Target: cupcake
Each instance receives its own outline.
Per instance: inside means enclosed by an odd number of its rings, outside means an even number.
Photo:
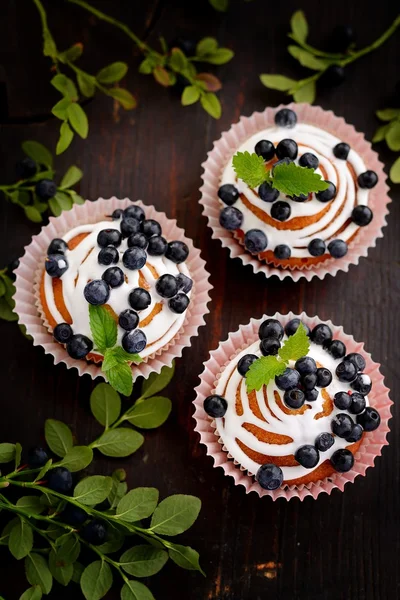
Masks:
[[[290,108],[268,109],[263,113],[256,113],[248,119],[243,119],[220,139],[204,165],[205,170],[201,201],[215,236],[231,249],[233,256],[240,256],[244,262],[268,274],[292,275],[296,279],[307,273],[318,274],[321,278],[328,272],[335,272],[357,261],[381,233],[389,200],[382,165],[363,137],[341,119],[319,108],[306,105],[290,105]]]
[[[390,402],[382,377],[367,353],[340,329],[314,319],[280,316],[252,322],[223,344],[207,364],[196,405],[197,428],[211,453],[220,465],[249,491],[280,497],[314,495],[345,484],[372,464],[377,451],[385,444]],[[230,359],[224,364],[218,364],[228,355]],[[233,345],[236,351],[231,355]]]

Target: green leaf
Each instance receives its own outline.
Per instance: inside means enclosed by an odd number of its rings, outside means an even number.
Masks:
[[[133,385],[133,379],[131,367],[126,363],[118,363],[118,364],[108,369],[105,374],[111,386],[117,391],[122,394],[129,397],[132,393]]]
[[[195,570],[200,571],[204,576],[205,574],[201,567],[199,563],[199,553],[191,547],[175,544],[169,542],[168,549],[169,556],[176,564],[182,568],[189,570]]]
[[[96,78],[100,83],[105,84],[110,84],[118,82],[125,76],[128,70],[128,65],[123,62],[115,62],[103,68],[97,73]]]
[[[44,594],[49,594],[52,587],[53,579],[47,563],[44,557],[36,553],[30,553],[25,559],[25,567],[26,577],[28,581],[32,586],[37,585],[39,586]]]
[[[120,531],[116,528],[108,524],[107,529],[107,541],[101,545],[97,546],[97,549],[104,554],[114,553],[120,550],[124,543],[125,537],[124,533]]]
[[[128,90],[121,88],[116,87],[108,90],[108,94],[116,100],[122,105],[124,109],[129,110],[135,108],[137,103],[134,97]]]
[[[229,4],[229,0],[209,0],[209,2],[214,9],[220,12],[225,12],[228,10]]]
[[[149,377],[143,380],[141,391],[141,398],[148,398],[154,395],[165,388],[169,384],[173,377],[175,372],[175,365],[174,361],[171,367],[167,366],[163,366],[160,373],[151,373]]]
[[[111,457],[126,457],[133,453],[143,444],[144,440],[143,436],[135,430],[128,428],[120,427],[116,429],[107,431],[93,444],[93,447],[97,448],[103,455]]]
[[[86,139],[88,134],[89,127],[88,120],[86,114],[83,109],[80,105],[76,103],[71,103],[67,109],[67,113],[68,119],[72,127],[81,138]]]
[[[121,410],[121,399],[117,392],[109,385],[105,383],[100,383],[93,390],[90,397],[90,405],[92,413],[98,422],[106,428],[113,424],[119,417]]]
[[[34,586],[28,589],[20,596],[19,600],[41,600],[42,596],[42,591],[40,587],[41,586]]]
[[[394,120],[390,125],[385,137],[388,147],[393,151],[400,151],[400,120]]]
[[[393,183],[400,183],[400,157],[398,157],[391,167],[389,175],[390,178]]]
[[[94,96],[96,87],[95,86],[95,81],[96,81],[95,77],[89,75],[85,73],[79,72],[77,75],[77,82],[80,90],[83,96],[89,98]]]
[[[57,582],[64,586],[68,585],[72,578],[74,569],[73,564],[63,564],[63,562],[59,560],[55,551],[51,549],[49,556],[49,567],[50,571],[54,578]]]
[[[84,570],[84,566],[81,563],[75,562],[73,566],[73,570],[72,581],[79,584],[82,575]]]
[[[40,481],[52,466],[53,460],[51,459],[49,459],[39,472],[36,477],[34,481]]]
[[[35,141],[30,140],[22,143],[22,149],[26,155],[33,159],[38,163],[46,166],[51,169],[53,165],[53,158],[51,152],[43,145]]]
[[[62,212],[62,210],[59,204],[55,198],[51,198],[48,202],[49,202],[49,206],[51,211],[54,216],[60,216]]]
[[[117,338],[117,324],[105,306],[97,306],[89,304],[89,318],[91,331],[95,346],[103,355],[106,348],[111,348],[116,344]]]
[[[120,482],[113,477],[113,483],[111,491],[107,499],[112,509],[116,508],[119,501],[127,492],[127,486],[126,482]]]
[[[74,102],[78,101],[78,93],[75,85],[73,81],[69,78],[63,74],[56,74],[52,79],[50,83],[65,97]]]
[[[109,566],[106,562],[100,560],[92,563],[85,568],[81,577],[80,582],[81,590],[86,600],[99,600],[105,596],[110,589],[112,584],[113,578],[111,570]]]
[[[33,534],[32,529],[28,522],[20,518],[10,532],[8,546],[11,553],[17,561],[26,557],[31,552],[33,545]],[[30,581],[31,584],[36,583]]]
[[[260,79],[263,85],[271,89],[275,89],[281,91],[286,91],[293,87],[293,86],[297,84],[297,81],[282,75],[274,74],[260,74]]]
[[[128,362],[138,364],[143,361],[139,354],[135,353],[129,353],[124,350],[121,346],[116,346],[118,347],[111,348],[110,351],[118,362]]]
[[[387,133],[390,127],[390,123],[378,127],[378,128],[375,132],[371,142],[376,143],[384,140]]]
[[[71,430],[67,425],[60,421],[53,419],[47,419],[45,423],[45,438],[47,443],[50,448],[57,456],[64,457],[73,446],[73,439]]]
[[[116,514],[115,518],[127,522],[134,522],[150,516],[154,511],[158,503],[159,491],[155,488],[139,487],[128,492],[119,502],[116,510]]]
[[[199,41],[196,47],[196,56],[201,57],[206,55],[211,54],[216,52],[218,48],[218,43],[216,39],[212,37],[206,37]]]
[[[4,527],[1,533],[1,536],[2,540],[8,544],[8,538],[10,533],[14,526],[18,523],[19,519],[19,517],[14,517],[16,518],[11,519]]]
[[[20,465],[21,462],[22,448],[21,444],[17,442],[16,444],[15,451],[15,469],[17,469]]]
[[[323,191],[330,185],[325,181],[312,169],[301,167],[294,163],[286,164],[282,163],[274,167],[272,183],[273,187],[277,189],[282,193],[289,196],[297,196],[302,194],[306,195],[312,192]]]
[[[153,62],[150,58],[146,58],[140,63],[139,68],[139,73],[144,74],[148,74],[152,73],[154,66]]]
[[[200,99],[200,102],[204,110],[214,118],[219,119],[222,111],[220,102],[217,96],[213,92],[209,92],[202,95]]]
[[[142,583],[134,580],[129,580],[123,585],[121,592],[121,600],[155,600],[155,599],[149,588]]]
[[[169,87],[171,84],[169,74],[167,70],[163,67],[162,66],[158,66],[153,70],[153,75],[156,81],[161,85],[165,87]]]
[[[166,498],[157,507],[152,517],[150,530],[158,534],[173,536],[182,533],[192,526],[198,516],[201,506],[201,502],[199,498],[188,495],[177,494]]]
[[[6,291],[6,289],[5,284],[4,284],[2,279],[0,277],[0,297],[4,296],[4,295]]]
[[[82,54],[83,50],[83,44],[79,43],[76,43],[69,48],[65,51],[60,53],[58,53],[58,59],[63,63],[69,62],[73,62],[80,58]]]
[[[62,466],[69,469],[72,472],[76,472],[80,471],[84,469],[92,462],[93,458],[93,452],[91,448],[87,446],[74,446],[69,450],[65,456],[56,466]]]
[[[149,577],[159,572],[168,560],[168,553],[164,550],[155,548],[146,544],[147,545],[138,545],[128,550],[121,556],[119,561],[120,565],[127,573],[136,577]]]
[[[181,102],[183,106],[187,106],[195,103],[199,100],[200,96],[200,91],[198,87],[192,85],[184,88],[182,95]]]
[[[42,513],[45,508],[40,501],[40,496],[29,495],[28,496],[24,496],[18,499],[16,506],[22,509],[26,512],[33,515]]]
[[[15,458],[15,444],[7,443],[0,443],[0,463],[7,463],[13,461]]]
[[[390,121],[395,118],[400,117],[400,109],[398,108],[387,108],[389,109],[384,109],[376,111],[376,114],[379,119],[383,121]]]
[[[299,88],[293,93],[293,97],[295,101],[299,103],[303,102],[311,104],[314,102],[316,95],[316,85],[315,81],[311,81]]]
[[[289,45],[288,52],[303,66],[310,69],[318,71],[326,69],[333,61],[324,60],[316,57],[312,54],[306,50],[295,45]]]
[[[218,48],[214,53],[201,57],[201,60],[210,64],[219,65],[225,64],[231,60],[234,56],[234,52],[227,48]]]
[[[67,109],[70,104],[71,104],[71,100],[68,98],[62,98],[61,100],[54,105],[51,111],[53,115],[60,119],[64,121],[67,119]]]
[[[259,390],[264,385],[268,385],[269,381],[284,372],[287,366],[275,356],[263,356],[252,363],[246,375],[246,381],[247,391]]]
[[[73,190],[70,190],[69,192],[71,196],[74,203],[75,204],[81,205],[84,204],[85,200]]]
[[[130,423],[137,427],[145,429],[150,429],[159,427],[167,420],[172,408],[172,404],[170,399],[162,396],[157,396],[148,399],[142,402],[138,403],[129,411],[127,419]]]
[[[77,484],[74,490],[73,497],[82,504],[90,506],[101,503],[106,499],[110,492],[112,487],[112,481],[111,477],[99,476],[97,475],[84,478]]]
[[[188,60],[186,56],[180,48],[172,48],[171,53],[169,60],[169,65],[174,71],[182,73],[186,69],[188,65]],[[154,72],[154,76],[157,78],[156,76],[157,66]],[[169,83],[165,84],[169,86]]]
[[[61,181],[60,186],[62,189],[70,188],[81,180],[83,176],[83,172],[77,166],[73,165],[67,170]]]
[[[214,75],[209,73],[205,72],[197,74],[195,78],[198,85],[203,89],[207,91],[214,92],[219,91],[222,87],[221,81]]]
[[[302,10],[297,10],[292,16],[290,21],[292,33],[294,38],[300,42],[305,42],[307,38],[308,34],[308,26],[306,18]]]
[[[265,163],[263,157],[259,156],[255,153],[250,154],[247,150],[244,152],[237,152],[232,158],[233,167],[238,177],[244,181],[249,187],[253,188],[257,187],[267,180],[268,174],[265,168]]]
[[[81,545],[79,540],[77,536],[72,533],[68,533],[60,538],[56,539],[56,549],[57,561],[66,564],[71,564],[75,562],[78,558],[80,554],[81,549]]]
[[[1,298],[0,299],[0,319],[1,319],[12,322],[13,321],[17,321],[19,316],[15,314],[4,297],[3,297]],[[1,451],[0,453],[0,458],[1,456]]]
[[[60,132],[60,137],[57,143],[56,150],[56,154],[59,155],[63,153],[70,145],[73,139],[74,134],[67,122],[61,123]]]
[[[37,223],[41,223],[42,219],[40,212],[35,207],[31,206],[25,206],[24,208],[25,216],[31,221]]]
[[[54,197],[59,206],[62,210],[69,210],[71,209],[73,204],[72,200],[69,195],[61,191],[57,191]]]

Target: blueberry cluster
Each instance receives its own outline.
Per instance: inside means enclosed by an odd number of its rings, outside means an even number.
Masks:
[[[50,244],[47,250],[47,256],[45,262],[45,269],[48,274],[52,277],[61,277],[67,270],[69,266],[68,261],[65,255],[66,250],[68,250],[68,246],[66,242],[59,238],[54,238]]]

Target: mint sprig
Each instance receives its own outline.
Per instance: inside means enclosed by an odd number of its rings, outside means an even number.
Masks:
[[[298,328],[294,335],[290,336],[279,349],[278,356],[263,356],[252,363],[246,375],[246,383],[247,391],[259,390],[277,376],[282,374],[288,366],[289,361],[296,360],[308,354],[310,346],[310,342],[305,328],[301,322]]]
[[[238,177],[244,181],[249,187],[253,188],[257,187],[266,182],[283,194],[290,196],[308,195],[309,193],[322,191],[328,188],[329,184],[320,177],[313,169],[299,166],[294,163],[283,163],[275,165],[272,170],[266,170],[263,158],[254,153],[251,154],[247,151],[243,152],[237,152],[233,157],[233,167]]]
[[[95,347],[103,356],[102,369],[111,385],[115,390],[126,396],[131,396],[133,385],[133,380],[131,368],[128,363],[140,363],[142,359],[139,354],[131,354],[127,352],[120,346],[115,346],[117,339],[117,324],[107,308],[103,306],[99,306],[89,305],[89,321]]]
[[[385,122],[385,124],[380,126],[376,131],[372,140],[373,143],[377,143],[384,140],[391,151],[400,152],[400,108],[389,108],[376,111],[376,115],[380,120]],[[399,155],[392,165],[389,172],[389,177],[393,183],[400,183],[400,157]]]

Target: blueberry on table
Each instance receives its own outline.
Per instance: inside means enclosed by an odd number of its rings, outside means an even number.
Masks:
[[[54,238],[51,242],[48,247],[47,252],[48,255],[57,254],[65,254],[65,253],[68,249],[68,245],[63,239],[59,238]]]
[[[227,401],[222,396],[218,395],[211,395],[206,397],[203,404],[204,409],[206,413],[210,416],[214,418],[220,418],[224,416],[226,412],[227,408]]]
[[[147,339],[145,333],[140,329],[135,329],[128,332],[126,332],[122,338],[122,345],[125,351],[132,354],[141,353],[139,352],[143,351],[147,344]]]
[[[258,156],[262,156],[263,159],[267,162],[271,160],[275,155],[275,147],[273,143],[271,141],[267,140],[260,140],[255,146],[255,152]]]
[[[328,325],[322,323],[316,325],[311,332],[311,340],[315,343],[319,345],[329,345],[332,339],[332,331]]]
[[[120,225],[122,236],[125,238],[130,236],[131,235],[140,231],[141,224],[139,220],[132,217],[126,217],[124,216],[122,220]]]
[[[244,244],[246,249],[253,254],[257,254],[265,250],[268,244],[268,240],[267,237],[263,231],[258,229],[251,229],[246,232],[244,240]]]
[[[168,301],[168,305],[171,311],[178,314],[182,314],[187,308],[190,302],[189,297],[185,294],[180,292]]]
[[[363,373],[359,373],[351,384],[351,387],[358,392],[364,395],[369,394],[372,388],[372,383],[370,378],[367,374]]]
[[[359,424],[354,424],[354,425],[350,434],[346,437],[346,441],[352,443],[358,442],[362,437],[364,431],[361,425]]]
[[[331,241],[328,245],[328,250],[332,257],[335,258],[341,258],[346,255],[348,251],[348,247],[346,242],[342,240],[338,239],[336,239]]]
[[[192,289],[193,285],[193,280],[184,274],[180,273],[176,276],[176,280],[178,284],[178,289],[182,292],[187,293]]]
[[[117,264],[119,260],[119,253],[117,249],[113,246],[108,246],[103,248],[99,251],[98,258],[98,263],[104,266],[108,266],[112,264]]]
[[[295,370],[290,368],[286,368],[286,370],[282,374],[275,377],[275,382],[278,388],[284,391],[295,388],[297,388],[300,382],[300,374]]]
[[[295,368],[300,374],[303,377],[309,374],[317,374],[317,366],[315,360],[311,357],[305,356],[298,359],[295,364]],[[286,327],[285,330],[286,332]]]
[[[232,184],[224,184],[219,188],[218,193],[219,198],[227,205],[230,206],[234,204],[238,200],[239,196],[239,192],[237,188]]]
[[[280,341],[283,337],[284,331],[283,327],[279,321],[275,319],[269,318],[262,322],[259,328],[258,335],[261,340],[268,337],[274,337]]]
[[[326,251],[326,246],[325,242],[321,239],[317,238],[313,238],[315,239],[311,240],[308,246],[308,250],[310,254],[310,255],[315,257],[322,256]]]
[[[78,527],[82,525],[88,518],[88,514],[84,510],[77,506],[68,503],[64,509],[59,516],[61,521],[68,524],[72,526]]]
[[[118,323],[120,327],[127,331],[131,331],[137,327],[139,323],[139,318],[138,313],[131,309],[126,309],[121,312],[118,318]]]
[[[29,157],[25,157],[16,163],[16,173],[17,179],[27,179],[35,175],[37,170],[37,165],[35,161]]]
[[[300,324],[301,323],[305,329],[308,336],[309,334],[310,336],[310,330],[308,326],[302,321],[298,318],[293,318],[295,319],[291,319],[286,325],[285,328],[285,332],[287,336],[290,336],[295,334]]]
[[[238,372],[244,377],[245,377],[250,367],[258,358],[256,355],[252,354],[246,354],[238,361],[237,368]]]
[[[288,158],[292,160],[296,160],[298,153],[298,146],[294,139],[286,138],[279,142],[276,148],[276,155],[278,159]]]
[[[262,339],[260,343],[260,347],[261,353],[265,356],[275,355],[277,354],[279,350],[281,345],[279,340],[274,337],[269,337]]]
[[[371,222],[373,218],[373,213],[371,209],[367,206],[363,205],[359,205],[353,208],[351,217],[352,221],[357,225],[361,227],[367,226]]]
[[[46,464],[49,459],[47,452],[43,448],[39,447],[33,447],[28,451],[27,462],[28,466],[32,469],[41,468]]]
[[[178,37],[170,43],[170,48],[178,48],[188,57],[195,56],[197,44],[195,40],[191,38]]]
[[[93,348],[93,342],[87,337],[81,334],[76,334],[71,337],[67,343],[66,348],[68,355],[75,359],[83,359]]]
[[[261,200],[265,201],[266,202],[274,202],[279,196],[279,191],[275,188],[273,188],[271,184],[267,182],[263,182],[259,187],[258,190],[258,194]]]
[[[336,374],[339,380],[343,382],[350,382],[354,380],[357,374],[357,369],[354,364],[354,363],[348,360],[344,360],[336,367]]]
[[[319,395],[319,391],[315,388],[311,390],[305,390],[305,398],[306,402],[312,402],[316,401]]]
[[[64,344],[72,337],[73,333],[73,331],[71,327],[68,323],[61,323],[56,325],[53,331],[53,335],[56,341],[60,343]]]
[[[291,256],[291,251],[290,247],[284,244],[280,244],[275,247],[274,251],[274,255],[277,259],[282,260],[286,260],[290,258]]]
[[[91,519],[83,528],[80,533],[80,534],[85,541],[93,545],[99,545],[103,544],[106,540],[107,536],[107,530],[105,524],[101,520],[97,519]]]
[[[139,221],[143,221],[145,218],[145,213],[143,209],[140,206],[136,205],[132,205],[128,207],[123,211],[124,218],[125,217],[130,217],[135,219]]]
[[[164,274],[157,280],[156,285],[156,290],[159,295],[164,298],[171,298],[178,293],[178,283],[176,279],[173,275],[169,274]]]
[[[118,247],[121,243],[122,239],[122,235],[120,231],[116,229],[109,228],[102,230],[98,233],[97,240],[97,244],[101,247],[113,246]]]
[[[354,392],[351,396],[351,402],[349,407],[348,410],[351,414],[359,414],[363,412],[366,406],[366,402],[365,398],[362,394],[358,392]]]
[[[35,191],[38,197],[42,200],[46,201],[54,197],[57,191],[57,187],[54,181],[46,179],[37,182],[35,187]]]
[[[335,441],[334,437],[331,433],[327,432],[322,432],[324,433],[319,434],[316,439],[315,442],[315,446],[320,452],[324,452],[330,449],[333,445]]]
[[[86,284],[84,291],[84,296],[87,302],[93,305],[104,305],[108,300],[110,296],[110,288],[108,284],[103,280],[93,280]]]
[[[353,363],[358,371],[362,371],[364,370],[366,366],[366,362],[364,358],[361,354],[357,353],[351,353],[346,356],[345,355],[345,360],[347,360]]]
[[[162,229],[160,225],[156,220],[152,219],[146,219],[142,221],[140,225],[141,231],[147,238],[149,238],[153,236],[160,236],[162,233]]]
[[[122,260],[124,265],[127,269],[134,270],[138,270],[142,268],[146,264],[147,258],[147,254],[145,250],[141,248],[134,246],[129,248],[124,252]]]
[[[337,144],[336,144],[333,149],[333,153],[336,158],[343,160],[347,160],[349,152],[350,152],[350,147],[347,143],[341,142]]]
[[[351,396],[348,392],[340,391],[342,392],[337,392],[334,397],[334,404],[338,409],[342,410],[346,410],[350,407],[351,403]]]
[[[255,476],[257,483],[264,489],[269,490],[273,490],[277,489],[282,485],[284,477],[281,468],[271,463],[260,466]]]
[[[152,256],[163,256],[167,249],[168,244],[166,239],[161,236],[152,236],[148,242],[147,253]]]
[[[148,240],[144,234],[139,232],[137,232],[130,235],[127,240],[127,244],[129,248],[132,247],[138,247],[144,249],[146,249],[148,245]]]
[[[326,350],[336,359],[340,359],[344,357],[346,353],[346,347],[344,343],[342,341],[338,340],[333,340],[329,345]]]
[[[294,457],[297,462],[302,466],[309,469],[316,467],[319,461],[319,453],[315,446],[307,444],[299,447],[295,453]]]
[[[300,157],[299,161],[299,165],[303,167],[314,169],[314,170],[318,168],[319,164],[319,159],[314,154],[310,152],[306,152]]]
[[[138,287],[133,289],[130,293],[128,299],[129,304],[133,309],[138,311],[147,309],[151,302],[151,295],[146,289]]]
[[[185,261],[188,257],[189,253],[189,249],[186,243],[176,240],[178,241],[172,241],[168,243],[165,253],[166,258],[167,258],[176,264],[180,264]]]
[[[346,438],[350,434],[353,427],[354,423],[350,416],[344,413],[339,413],[335,416],[334,416],[331,422],[331,428],[333,433],[339,437]]]
[[[330,185],[329,186],[328,188],[315,194],[317,199],[321,202],[328,202],[335,198],[337,192],[336,187],[331,181],[326,180],[325,182]]]
[[[271,210],[271,215],[273,218],[282,222],[288,220],[291,214],[291,210],[290,206],[287,202],[283,201],[277,201],[272,205]]]
[[[317,376],[316,386],[320,388],[324,388],[330,385],[332,381],[332,374],[330,370],[326,368],[322,367],[317,369],[316,378]]]
[[[297,118],[296,113],[292,110],[287,108],[283,108],[278,111],[275,115],[275,124],[280,127],[293,128],[297,122]]]
[[[222,227],[228,230],[234,230],[239,229],[242,224],[243,220],[243,213],[238,209],[234,207],[227,207],[222,209],[220,213],[219,222]]]
[[[376,430],[380,426],[381,418],[379,412],[375,409],[371,407],[367,407],[361,414],[357,415],[356,419],[358,424],[359,424],[363,427],[364,431],[369,432]]]
[[[352,453],[347,449],[339,449],[334,452],[330,459],[332,465],[336,471],[341,472],[346,472],[350,471],[354,464],[354,457]]]
[[[359,175],[357,179],[358,185],[362,188],[371,189],[376,185],[378,181],[378,178],[377,173],[371,170],[367,170]]]
[[[302,387],[303,387],[305,391],[314,389],[316,387],[317,383],[317,373],[308,373],[304,375],[303,375],[301,379]]]
[[[64,494],[68,494],[71,492],[73,485],[73,480],[71,472],[66,468],[61,466],[50,470],[46,475],[47,481],[47,487],[52,490],[59,493]]]
[[[47,273],[50,277],[61,277],[67,270],[69,265],[66,257],[62,254],[53,254],[46,257],[45,264],[45,269]]]
[[[286,390],[284,396],[284,401],[287,406],[292,409],[298,409],[302,407],[305,401],[305,395],[303,391],[295,388],[290,390]]]
[[[344,68],[339,65],[330,65],[323,73],[320,78],[319,81],[322,87],[328,88],[335,87],[343,83],[346,77]]]
[[[111,217],[113,220],[117,220],[123,217],[123,215],[124,211],[121,209],[115,209],[111,215]]]

